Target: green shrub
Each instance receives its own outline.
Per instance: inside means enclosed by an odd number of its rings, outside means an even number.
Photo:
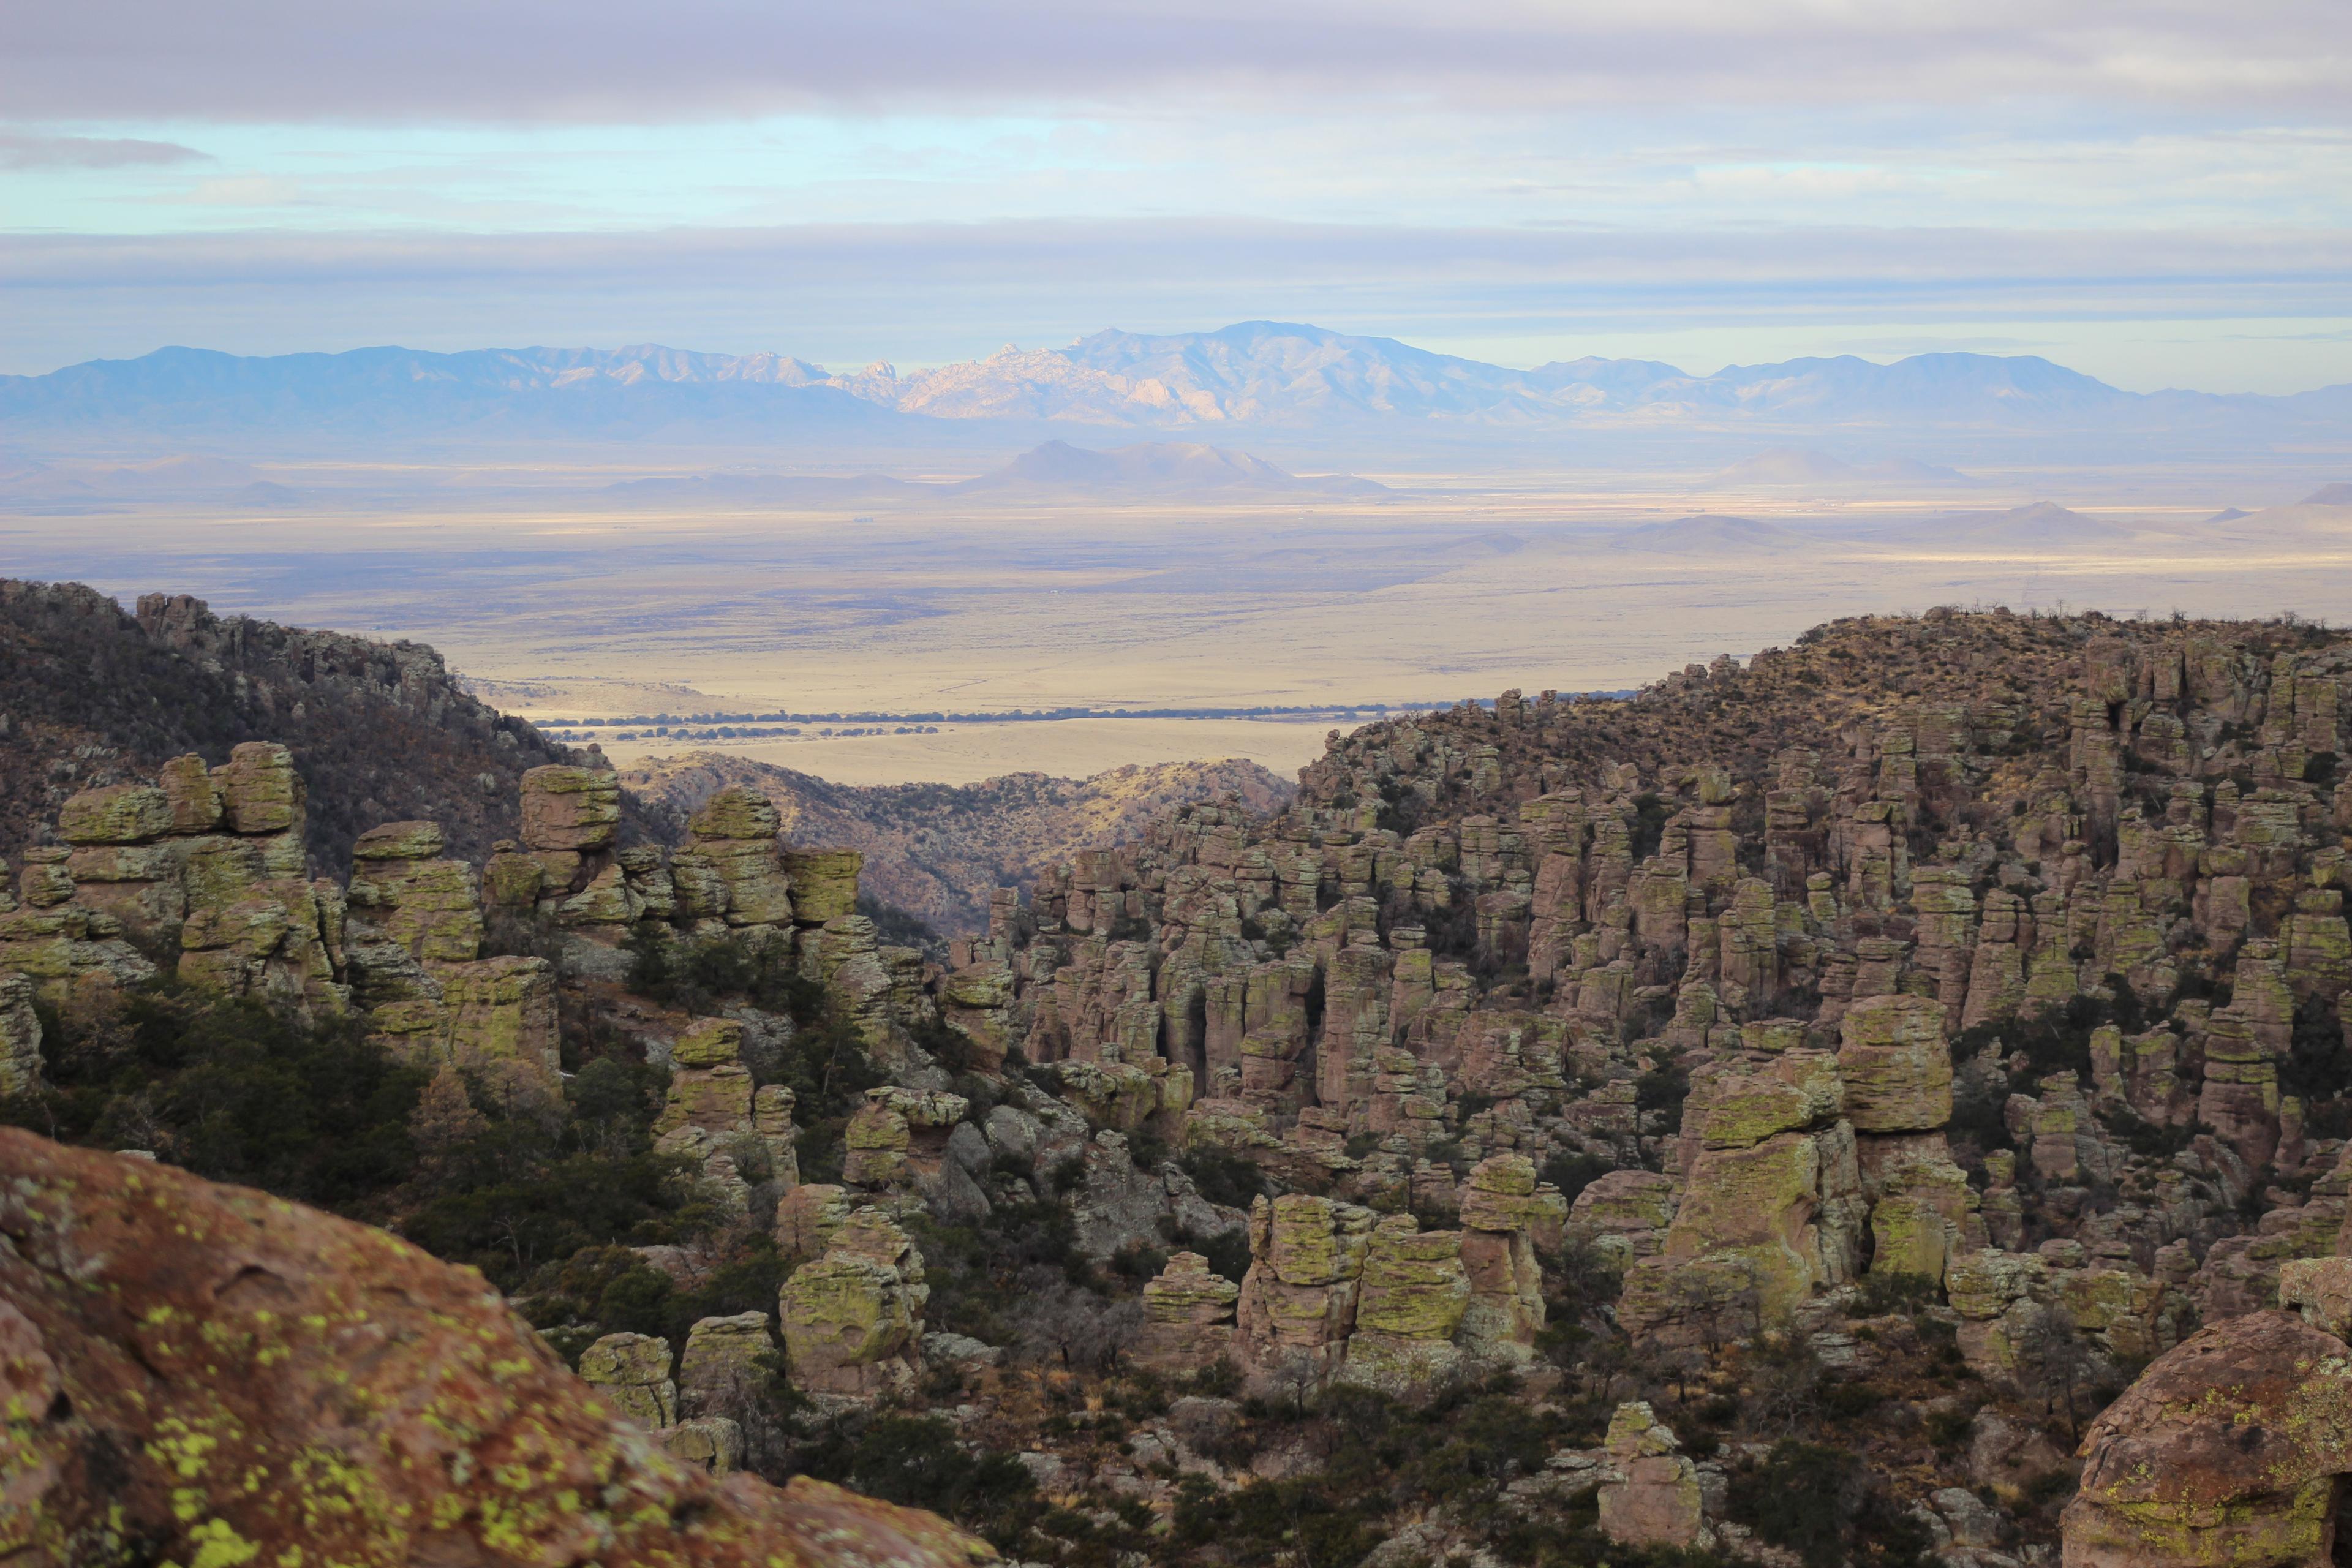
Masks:
[[[1845,1527],[1856,1505],[1861,1479],[1859,1458],[1844,1450],[1788,1438],[1776,1444],[1763,1461],[1743,1467],[1731,1477],[1727,1510],[1733,1521],[1747,1525],[1769,1544],[1795,1551],[1811,1568],[1832,1568],[1843,1559]]]

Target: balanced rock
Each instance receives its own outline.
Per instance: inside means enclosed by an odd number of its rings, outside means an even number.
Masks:
[[[578,766],[550,764],[528,770],[521,777],[521,835],[524,845],[533,850],[568,852],[592,851],[608,847],[614,842],[621,816],[618,775]]]
[[[1949,1123],[1953,1102],[1953,1072],[1942,1005],[1928,997],[1897,994],[1863,998],[1852,1005],[1842,1021],[1838,1068],[1844,1087],[1845,1116],[1858,1132],[1933,1130]]]
[[[859,881],[863,868],[862,851],[792,848],[783,853],[783,865],[795,893],[794,918],[803,926],[818,926],[856,913]]]

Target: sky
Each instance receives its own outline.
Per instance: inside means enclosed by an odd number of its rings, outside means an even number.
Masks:
[[[1699,372],[1810,353],[2037,353],[2133,389],[2289,392],[2352,380],[2352,14],[2343,0],[1651,0],[1632,4],[1256,0],[872,0],[852,6],[752,0],[79,0],[0,6],[0,373],[28,374],[178,342],[244,353],[642,342],[905,367],[1065,342],[1108,326],[1167,332],[1260,317],[1307,321],[1517,365],[1592,353],[1664,359]]]

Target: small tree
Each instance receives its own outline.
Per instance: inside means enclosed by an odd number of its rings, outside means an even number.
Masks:
[[[2100,1371],[2098,1358],[2064,1310],[2052,1303],[2031,1308],[2015,1340],[2018,1379],[2028,1395],[2039,1392],[2045,1417],[2063,1408],[2070,1442],[2079,1442],[2082,1414],[2094,1396]]]

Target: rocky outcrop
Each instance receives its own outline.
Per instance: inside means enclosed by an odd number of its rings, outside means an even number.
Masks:
[[[745,1152],[756,1152],[781,1194],[798,1185],[799,1173],[793,1122],[793,1093],[784,1085],[754,1086],[751,1072],[741,1064],[742,1024],[732,1019],[698,1019],[671,1044],[672,1071],[665,1105],[654,1126],[657,1152],[694,1159],[709,1186],[730,1211],[740,1214],[748,1208],[748,1179],[740,1168]]]
[[[596,1389],[614,1409],[640,1425],[656,1430],[675,1425],[677,1417],[677,1388],[672,1378],[672,1352],[667,1341],[643,1334],[625,1332],[604,1335],[583,1352],[577,1370],[582,1380]]]
[[[1822,1053],[1795,1051],[1759,1062],[1727,1066],[1694,1086],[1684,1113],[1686,1162],[1683,1195],[1655,1256],[1637,1259],[1626,1272],[1621,1312],[1631,1332],[1662,1342],[1719,1342],[1783,1321],[1815,1291],[1845,1282],[1859,1272],[1865,1206],[1853,1129],[1842,1116],[1843,1091],[1835,1062]]]
[[[28,1561],[58,1563],[117,1561],[131,1541],[152,1560],[212,1564],[326,1560],[361,1564],[526,1560],[729,1565],[981,1563],[994,1553],[936,1519],[801,1479],[782,1490],[741,1474],[720,1480],[680,1459],[572,1373],[470,1271],[442,1264],[383,1233],[145,1162],[58,1147],[21,1131],[0,1131],[0,1378],[10,1416],[9,1485],[0,1506],[0,1539]]]
[[[860,1401],[915,1385],[922,1370],[923,1307],[929,1297],[920,1254],[904,1232],[878,1207],[858,1208],[832,1236],[824,1255],[796,1268],[780,1292],[779,1317],[789,1373],[794,1386],[810,1394]]]
[[[2158,1359],[2093,1426],[2084,1440],[2082,1488],[2063,1514],[2063,1560],[2068,1568],[2274,1568],[2327,1562],[2335,1537],[2340,1478],[2352,1468],[2352,1346],[2285,1313],[2261,1311],[2204,1330]]]
[[[1239,1285],[1211,1269],[1208,1260],[1198,1253],[1181,1251],[1171,1256],[1163,1270],[1142,1289],[1144,1321],[1132,1356],[1137,1364],[1171,1373],[1185,1373],[1233,1359],[1235,1306],[1241,1292]]]
[[[191,754],[165,763],[158,784],[119,784],[71,795],[59,811],[57,834],[63,845],[27,850],[20,895],[0,910],[0,969],[26,974],[53,1005],[66,1005],[79,990],[140,983],[157,973],[156,959],[169,954],[182,981],[221,994],[265,997],[314,1018],[339,1016],[350,1004],[342,952],[344,895],[332,884],[308,876],[303,785],[284,746],[247,742],[217,769]]]
[[[16,860],[73,792],[150,781],[169,758],[193,752],[217,766],[246,741],[285,744],[309,785],[304,843],[312,868],[340,876],[357,835],[383,821],[431,816],[441,820],[456,852],[476,862],[516,831],[516,780],[540,763],[588,760],[470,696],[434,648],[213,615],[199,599],[159,594],[142,595],[132,615],[108,595],[80,585],[0,581],[0,712],[9,716],[8,745],[0,749],[0,857]]]
[[[34,987],[29,977],[19,973],[0,972],[0,1100],[32,1093],[45,1079],[44,1058],[41,1054],[42,1028],[34,1003]]]
[[[1647,1402],[1621,1405],[1612,1417],[1604,1444],[1604,1465],[1598,1492],[1600,1526],[1611,1540],[1628,1546],[1706,1549],[1715,1543],[1704,1517],[1702,1489],[1692,1460],[1682,1452],[1675,1435],[1657,1419]]]
[[[442,858],[443,832],[431,821],[388,824],[362,835],[353,847],[354,870],[347,898],[351,912],[345,942],[354,993],[376,1037],[414,1060],[451,1062],[480,1071],[522,1076],[547,1095],[559,1090],[560,1054],[555,973],[546,959],[517,956],[481,957],[486,931],[478,874],[467,861]]]
[[[1483,1162],[1452,1200],[1462,1228],[1423,1230],[1412,1214],[1378,1215],[1368,1209],[1304,1194],[1258,1201],[1249,1219],[1253,1261],[1239,1291],[1236,1345],[1243,1366],[1259,1380],[1340,1381],[1399,1394],[1420,1394],[1458,1373],[1525,1363],[1546,1319],[1537,1236],[1558,1241],[1568,1206],[1556,1189],[1539,1184],[1525,1157],[1506,1155]]]

